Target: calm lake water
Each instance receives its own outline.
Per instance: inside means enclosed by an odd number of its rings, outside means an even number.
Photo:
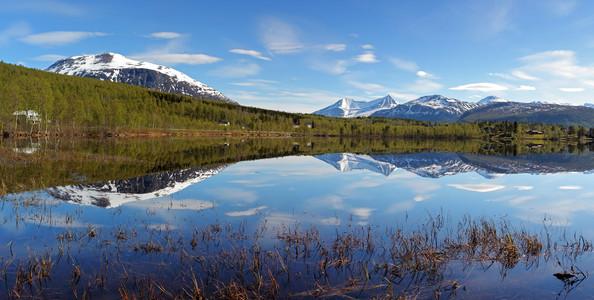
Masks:
[[[5,142],[2,166],[4,191],[1,220],[2,292],[10,296],[58,297],[73,298],[88,294],[101,298],[130,295],[164,297],[179,295],[190,297],[194,286],[209,297],[237,296],[288,297],[375,297],[546,298],[590,298],[594,285],[589,275],[594,266],[588,242],[594,240],[594,153],[582,146],[579,152],[562,145],[520,145],[510,152],[485,150],[495,148],[479,142],[465,145],[437,143],[433,148],[428,143],[360,142],[285,139],[256,141],[218,139],[198,142],[185,140],[87,141],[79,143],[58,141]],[[444,248],[438,243],[454,240],[471,220],[487,220],[504,231],[503,240],[522,230],[540,238],[544,247],[532,255],[522,253],[511,261],[499,259],[504,250],[487,257],[449,253],[454,246]],[[437,249],[430,267],[394,271],[413,261],[396,257],[394,249],[404,247],[395,243],[393,234],[423,234]],[[328,256],[331,268],[320,273]],[[245,284],[246,289],[235,288],[228,282]],[[460,153],[451,149],[470,149]]]

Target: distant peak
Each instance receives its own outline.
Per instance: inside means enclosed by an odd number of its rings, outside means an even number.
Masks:
[[[478,102],[480,104],[484,104],[501,103],[505,103],[509,102],[508,100],[495,96],[488,96]]]

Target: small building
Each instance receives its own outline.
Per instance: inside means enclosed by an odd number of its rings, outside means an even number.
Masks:
[[[33,110],[25,110],[23,111],[17,111],[13,112],[12,116],[25,116],[26,120],[32,122],[37,122],[41,121],[41,119],[39,115],[40,114]]]
[[[545,134],[541,131],[535,130],[529,130],[525,133],[531,135],[541,134]]]
[[[220,122],[217,124],[224,126],[229,126],[230,124],[230,122]]]

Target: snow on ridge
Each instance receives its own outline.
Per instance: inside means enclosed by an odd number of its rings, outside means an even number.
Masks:
[[[113,69],[117,70],[126,69],[137,69],[141,68],[155,71],[175,78],[179,81],[183,81],[194,84],[203,85],[204,84],[179,71],[172,68],[151,63],[134,60],[128,58],[120,54],[109,52],[101,54],[74,56],[58,61],[58,62],[46,70],[49,71],[67,75],[71,75],[75,76],[86,71],[87,72],[101,72],[107,69]],[[67,66],[59,62],[69,61]],[[112,81],[118,75],[114,75]]]

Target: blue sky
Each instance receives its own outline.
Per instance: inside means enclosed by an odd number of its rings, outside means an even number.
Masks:
[[[277,1],[66,1],[0,1],[0,59],[5,62],[43,69],[59,58],[84,54],[115,52],[131,58],[171,66],[216,89],[244,105],[297,112],[312,112],[345,97],[368,101],[390,94],[401,103],[424,95],[438,94],[467,101],[476,101],[488,95],[496,95],[516,102],[545,101],[580,104],[594,100],[594,1],[525,0],[393,1]]]

